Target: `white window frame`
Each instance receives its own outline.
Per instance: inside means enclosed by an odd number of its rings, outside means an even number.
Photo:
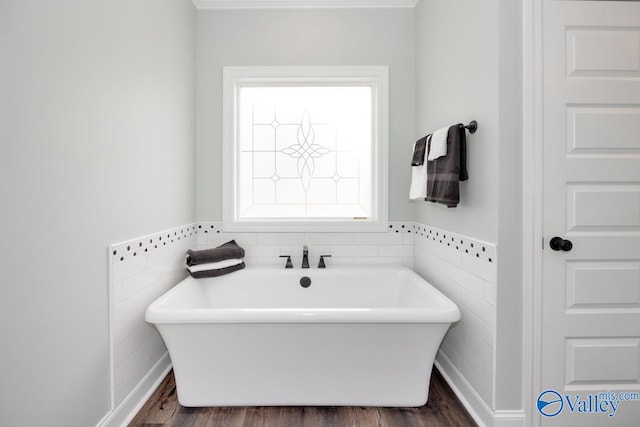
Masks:
[[[284,66],[282,67],[223,67],[223,227],[224,231],[305,232],[323,231],[346,232],[359,232],[386,231],[388,224],[388,118],[389,107],[388,66]],[[238,204],[236,194],[238,179],[237,139],[238,133],[237,104],[240,87],[262,85],[295,85],[298,84],[348,84],[367,85],[372,88],[372,99],[373,123],[372,136],[374,147],[372,151],[374,176],[373,189],[373,213],[371,218],[352,218],[320,220],[296,219],[239,219],[236,213]]]

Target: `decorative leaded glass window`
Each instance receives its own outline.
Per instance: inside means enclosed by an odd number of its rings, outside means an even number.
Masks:
[[[224,168],[224,226],[230,230],[373,230],[383,228],[387,218],[386,172],[387,168],[387,73],[386,67],[225,67]]]

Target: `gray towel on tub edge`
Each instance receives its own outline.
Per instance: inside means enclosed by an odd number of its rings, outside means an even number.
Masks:
[[[228,267],[217,269],[198,271],[200,272],[189,272],[190,275],[195,278],[203,278],[216,277],[234,272],[245,268],[245,264],[243,261],[242,263]]]
[[[203,250],[188,250],[187,253],[186,263],[189,266],[222,261],[230,259],[239,259],[244,257],[245,253],[244,249],[237,244],[234,239],[215,248]]]

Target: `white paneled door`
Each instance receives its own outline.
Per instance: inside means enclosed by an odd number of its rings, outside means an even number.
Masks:
[[[640,266],[640,1],[556,1],[548,0],[543,3],[543,23],[544,229],[542,335],[542,389],[536,403],[544,426],[640,426]]]

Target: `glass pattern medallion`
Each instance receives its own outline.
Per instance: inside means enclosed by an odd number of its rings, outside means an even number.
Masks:
[[[239,191],[237,195],[238,211],[243,218],[293,218],[320,219],[366,217],[371,216],[373,192],[372,91],[371,86],[241,86],[238,95],[238,133],[237,158]]]

